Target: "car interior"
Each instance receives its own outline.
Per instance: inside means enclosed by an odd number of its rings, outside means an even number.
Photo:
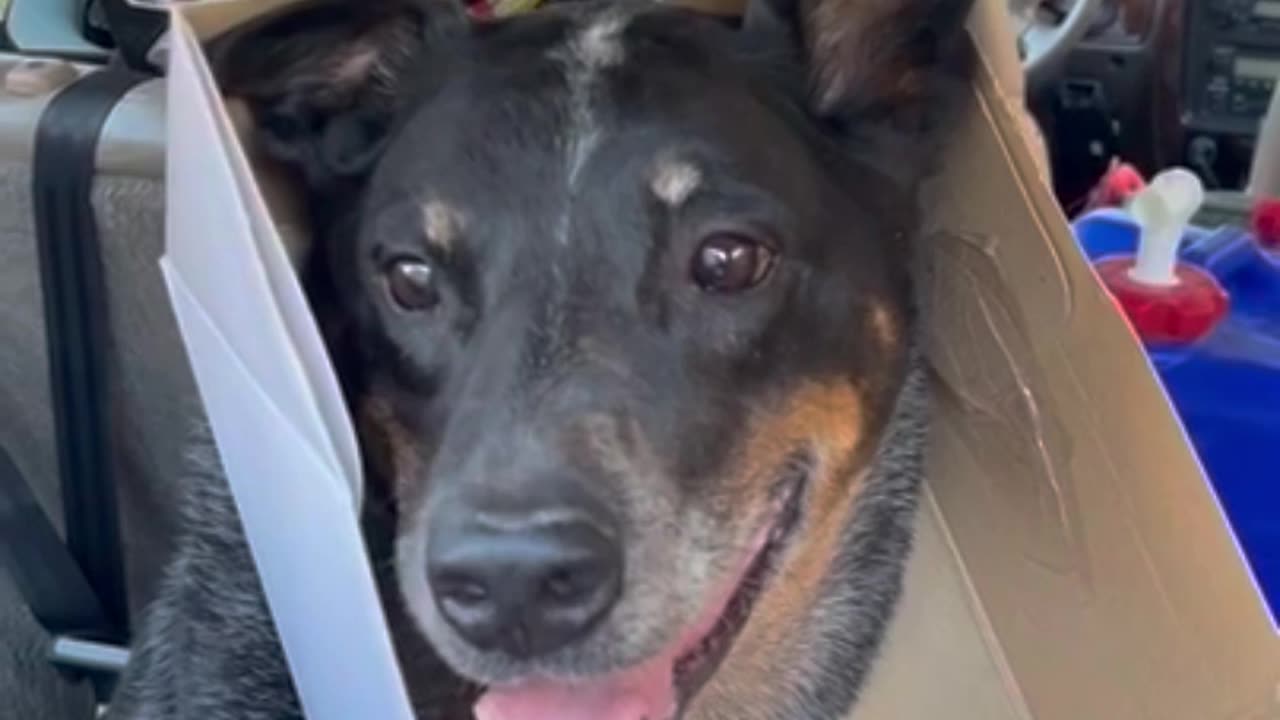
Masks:
[[[1068,219],[1090,208],[1098,186],[1118,164],[1127,164],[1145,178],[1179,165],[1197,174],[1210,194],[1197,219],[1202,226],[1225,221],[1242,225],[1250,210],[1246,196],[1260,151],[1272,153],[1280,138],[1266,138],[1263,129],[1280,71],[1280,0],[979,0],[984,17],[975,20],[975,33],[1002,32],[987,44],[997,71],[1012,102],[1026,105],[1029,143],[1043,148],[1045,175]],[[122,9],[154,15],[166,0],[0,0],[0,409],[0,462],[8,451],[19,475],[30,479],[37,502],[58,525],[65,514],[57,481],[58,469],[50,391],[38,388],[49,379],[42,319],[30,316],[41,307],[40,271],[32,198],[33,146],[52,91],[115,57],[119,44],[108,18]],[[112,303],[165,314],[165,290],[155,266],[163,245],[164,149],[163,82],[151,81],[129,91],[104,122],[96,158],[99,179],[92,191],[100,229],[106,292]],[[107,367],[113,399],[122,404],[121,414],[151,424],[136,435],[117,439],[128,447],[116,475],[172,476],[182,460],[143,441],[180,424],[181,411],[166,399],[195,396],[178,339],[147,336],[168,319],[110,318],[117,347],[168,348]],[[107,646],[67,642],[55,649],[56,658],[67,666],[111,672],[123,665],[125,655]],[[122,519],[135,543],[162,545],[167,530],[140,516]],[[130,576],[153,577],[155,558],[130,548]],[[155,510],[167,504],[163,496],[128,497],[120,506]],[[164,38],[160,36],[142,53],[145,61],[163,66]],[[121,484],[119,493],[163,493],[156,483]],[[130,577],[130,601],[148,594]],[[0,576],[0,621],[7,597]],[[1280,135],[1279,120],[1267,132]]]
[[[1068,215],[1075,213],[1114,157],[1129,163],[1147,176],[1177,164],[1195,171],[1210,191],[1240,191],[1246,186],[1258,140],[1259,128],[1280,72],[1280,3],[1269,0],[1053,0],[1033,4],[1033,18],[1067,18],[1075,7],[1089,6],[1079,39],[1051,64],[1028,69],[1028,105],[1045,134],[1049,148],[1055,192]]]
[[[1259,127],[1280,70],[1280,1],[1265,0],[1008,0],[1007,11],[1021,61],[1026,103],[1045,137],[1055,191],[1068,216],[1080,208],[1085,197],[1115,159],[1132,164],[1147,177],[1169,166],[1183,165],[1197,172],[1210,190],[1241,190],[1246,183]],[[3,23],[3,51],[92,62],[102,61],[113,48],[99,0],[10,0]]]

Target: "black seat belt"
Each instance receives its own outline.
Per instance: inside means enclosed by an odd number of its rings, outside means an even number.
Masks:
[[[62,90],[47,106],[38,124],[33,164],[33,201],[44,298],[50,377],[66,531],[66,547],[91,589],[101,610],[100,627],[84,628],[80,617],[33,606],[33,612],[46,620],[46,629],[55,634],[87,634],[104,641],[124,642],[128,635],[128,610],[115,494],[107,388],[106,299],[97,225],[91,193],[95,176],[98,141],[107,118],[123,96],[147,77],[118,67],[91,72]],[[51,550],[32,541],[26,563],[36,563]],[[68,580],[67,593],[84,592],[75,582]],[[46,602],[43,594],[35,594],[27,601]],[[86,608],[92,604],[87,599],[74,601]]]
[[[27,478],[23,477],[16,463],[4,448],[0,448],[0,566],[6,570],[38,623],[46,629],[56,628],[65,633],[96,634],[109,625],[97,597],[36,499]]]

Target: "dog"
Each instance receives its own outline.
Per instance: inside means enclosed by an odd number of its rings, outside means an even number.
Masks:
[[[216,41],[209,54],[225,91],[249,104],[263,149],[293,170],[307,189],[317,239],[303,278],[360,434],[370,488],[363,519],[369,550],[415,711],[422,720],[832,720],[853,708],[899,597],[922,476],[929,396],[913,300],[910,246],[918,228],[917,193],[937,128],[943,79],[963,76],[963,28],[971,0],[751,0],[740,19],[649,3],[568,1],[502,21],[475,23],[450,0],[321,0],[282,10]],[[112,720],[283,720],[303,717],[220,467],[206,436],[184,485],[184,534],[107,716]]]

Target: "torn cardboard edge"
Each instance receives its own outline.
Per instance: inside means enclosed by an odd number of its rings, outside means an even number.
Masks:
[[[1212,720],[1280,718],[1280,645],[1218,507],[1141,349],[1092,277],[1036,167],[1011,108],[984,63],[972,92],[974,103],[944,154],[942,175],[933,183],[925,294],[934,317],[930,350],[939,388],[928,493],[902,607],[856,714],[859,720],[947,717],[962,720],[1114,718]],[[410,717],[348,492],[354,443],[335,380],[258,188],[195,42],[295,0],[224,0],[176,8],[170,82],[170,215],[166,267],[183,333],[308,718]],[[324,537],[308,529],[334,522]],[[331,600],[319,607],[300,596]]]

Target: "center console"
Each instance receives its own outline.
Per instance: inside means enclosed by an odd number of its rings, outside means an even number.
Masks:
[[[1183,73],[1185,106],[1184,123],[1191,132],[1246,136],[1254,136],[1280,76],[1280,0],[1192,0],[1186,3],[1187,16]]]

